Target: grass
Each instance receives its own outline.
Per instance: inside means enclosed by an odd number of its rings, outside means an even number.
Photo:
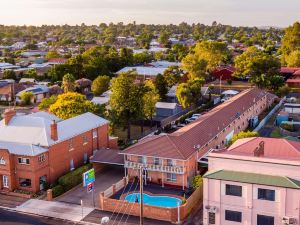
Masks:
[[[283,136],[280,134],[280,130],[281,129],[278,128],[274,129],[270,135],[270,137],[275,138],[280,138]]]

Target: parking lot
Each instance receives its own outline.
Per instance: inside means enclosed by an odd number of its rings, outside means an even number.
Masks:
[[[124,176],[124,168],[120,166],[120,167],[115,166],[111,167],[112,166],[106,168],[106,170],[96,174],[95,184],[94,199],[94,203],[93,200],[93,194],[91,193],[87,193],[87,188],[82,186],[82,184],[74,188],[60,196],[55,199],[57,201],[75,204],[80,204],[81,200],[83,201],[83,205],[87,207],[93,207],[95,201],[95,206],[98,207],[99,205],[99,193],[106,190],[108,188],[113,184],[121,180]]]

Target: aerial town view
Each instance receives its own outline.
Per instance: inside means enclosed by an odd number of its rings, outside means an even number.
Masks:
[[[300,0],[254,0],[250,1],[228,0],[48,0],[1,0],[0,9],[0,225],[240,225],[300,225]]]

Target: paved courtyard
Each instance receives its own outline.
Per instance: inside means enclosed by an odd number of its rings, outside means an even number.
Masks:
[[[98,207],[99,205],[99,193],[104,191],[108,188],[113,184],[121,180],[124,176],[124,168],[122,167],[109,167],[104,171],[96,174],[95,187],[94,198],[95,202],[95,206]],[[75,204],[80,205],[80,201],[83,200],[83,205],[87,207],[92,207],[94,206],[93,199],[93,194],[91,193],[87,193],[87,188],[82,186],[82,184],[78,186],[60,196],[55,199],[57,201]]]

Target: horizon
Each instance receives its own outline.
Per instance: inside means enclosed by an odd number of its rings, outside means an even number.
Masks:
[[[47,25],[79,25],[83,23],[87,25],[98,25],[101,23],[115,23],[122,22],[126,24],[136,21],[137,24],[177,24],[184,22],[189,24],[196,23],[211,25],[213,21],[226,25],[252,27],[269,27],[284,28],[299,20],[300,1],[296,0],[288,0],[288,4],[279,0],[267,0],[263,1],[257,0],[253,0],[251,4],[234,0],[216,0],[212,1],[206,0],[187,0],[183,2],[182,0],[167,0],[163,1],[157,0],[148,1],[144,0],[132,0],[128,3],[123,0],[87,0],[83,2],[79,0],[66,0],[62,1],[56,0],[12,0],[1,4],[2,12],[0,16],[0,20],[2,25],[28,26],[32,25],[36,26]]]

